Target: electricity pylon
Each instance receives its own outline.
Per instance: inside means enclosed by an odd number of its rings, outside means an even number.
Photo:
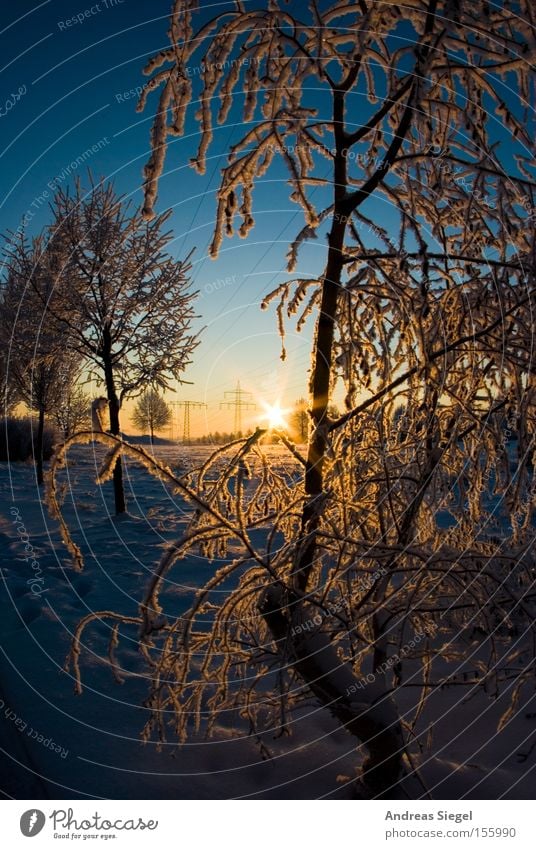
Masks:
[[[234,432],[235,438],[242,430],[242,410],[247,409],[256,409],[256,404],[248,400],[252,397],[252,393],[242,390],[238,380],[236,389],[232,391],[228,391],[224,393],[224,400],[220,404],[220,410],[224,407],[229,409],[234,407]]]
[[[207,404],[203,402],[198,402],[187,400],[188,401],[175,402],[175,406],[180,407],[184,407],[183,434],[183,441],[186,443],[190,441],[190,408],[206,408]]]

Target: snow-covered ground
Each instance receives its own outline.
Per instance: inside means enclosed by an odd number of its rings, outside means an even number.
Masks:
[[[293,737],[268,741],[272,758],[262,757],[257,740],[247,735],[247,728],[231,730],[222,726],[216,740],[197,739],[181,747],[169,744],[159,753],[154,743],[142,744],[139,736],[148,715],[143,703],[148,691],[147,672],[137,653],[133,631],[123,630],[120,662],[133,673],[118,685],[99,656],[106,655],[109,624],[97,623],[89,632],[82,661],[84,693],[75,696],[72,675],[63,668],[75,626],[87,612],[106,609],[136,616],[139,599],[166,542],[176,537],[187,516],[187,505],[139,466],[126,464],[128,515],[117,520],[108,511],[112,503],[110,482],[99,488],[93,480],[103,452],[84,445],[72,453],[66,475],[66,515],[85,554],[85,569],[80,574],[73,569],[57,528],[42,503],[31,464],[0,465],[0,564],[2,568],[0,638],[0,786],[4,796],[19,798],[307,798],[349,796],[356,766],[355,741],[312,701],[295,723]],[[468,701],[459,687],[449,687],[432,694],[423,721],[430,730],[434,755],[422,752],[422,776],[435,798],[496,797],[531,798],[536,762],[536,700],[525,694],[520,711],[499,736],[494,729],[505,705],[478,689]],[[211,564],[192,556],[174,572],[175,584],[166,591],[167,612],[178,614],[188,607],[194,589],[211,574]],[[160,446],[154,450],[171,466],[183,470],[200,464],[210,449],[202,447]],[[415,797],[424,791],[414,784],[407,791]],[[410,709],[412,697],[409,689],[403,699]]]

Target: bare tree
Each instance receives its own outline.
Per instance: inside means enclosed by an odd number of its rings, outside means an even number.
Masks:
[[[362,792],[376,796],[397,796],[403,771],[414,772],[414,745],[428,694],[452,679],[459,686],[499,686],[513,664],[519,665],[503,725],[515,710],[532,667],[523,662],[526,641],[511,651],[498,628],[513,617],[523,634],[533,629],[532,546],[536,393],[533,357],[534,233],[532,218],[534,183],[528,166],[534,145],[526,126],[530,63],[534,61],[534,11],[527,0],[518,1],[515,11],[480,0],[472,4],[438,0],[413,0],[408,4],[311,2],[294,15],[286,4],[271,0],[265,8],[236,7],[196,27],[196,1],[176,0],[171,17],[172,48],[149,62],[150,90],[162,86],[146,175],[146,215],[151,217],[169,136],[183,133],[190,103],[198,99],[199,149],[192,165],[203,174],[216,120],[223,124],[240,90],[246,132],[232,148],[221,180],[212,256],[240,218],[239,236],[246,237],[254,225],[251,193],[277,156],[287,166],[292,199],[303,209],[305,224],[289,250],[289,271],[296,270],[300,246],[328,223],[325,269],[319,279],[300,277],[282,284],[264,302],[278,298],[278,318],[317,316],[310,382],[311,429],[306,458],[285,442],[304,471],[304,486],[293,486],[271,467],[260,446],[262,431],[222,449],[196,473],[172,481],[196,508],[188,529],[162,559],[139,612],[144,652],[158,645],[151,704],[155,711],[145,733],[166,737],[166,710],[183,741],[204,711],[211,731],[221,709],[235,709],[258,729],[287,729],[287,715],[311,693],[369,751],[362,768]],[[208,580],[180,625],[163,623],[161,598],[169,569],[197,545],[207,557],[221,557],[227,542],[241,543],[243,553]],[[487,636],[491,661],[483,662],[472,645],[469,676],[457,676],[457,663],[476,624]],[[410,719],[400,720],[397,696],[406,685],[420,692]],[[346,411],[335,418],[328,413],[336,380],[344,382]],[[258,468],[259,488],[244,498],[245,460]],[[82,621],[73,644],[72,661],[80,682],[79,659],[83,629],[103,612]],[[225,593],[208,631],[205,617],[213,611],[212,590],[227,588],[234,575],[234,590]],[[140,452],[135,456],[160,477],[171,481],[170,471]],[[516,165],[495,126],[497,115],[511,135]],[[505,435],[516,421],[516,473],[511,468],[512,443]],[[511,98],[505,101],[501,79],[508,74]],[[249,531],[265,527],[265,546]],[[231,476],[236,482],[231,505],[227,485]],[[187,73],[194,64],[203,68],[200,76]],[[280,532],[286,545],[273,545]]]
[[[165,252],[172,235],[162,231],[170,213],[163,214],[147,224],[139,212],[130,210],[130,203],[117,196],[112,185],[98,182],[86,194],[78,181],[73,192],[66,188],[60,190],[54,200],[53,209],[55,218],[50,237],[61,246],[65,260],[58,283],[64,308],[57,316],[59,327],[67,326],[74,349],[85,359],[91,373],[104,383],[109,406],[110,433],[120,435],[120,410],[124,398],[138,395],[149,382],[165,390],[173,379],[182,382],[182,375],[197,344],[196,336],[191,333],[193,292],[189,288],[189,261],[177,261]],[[126,509],[120,456],[118,456],[113,475],[116,514],[121,514]]]
[[[296,440],[300,443],[304,443],[307,441],[310,419],[307,410],[307,402],[305,398],[301,398],[296,401],[293,411],[290,416],[290,426]]]
[[[8,366],[9,360],[9,351],[4,348],[4,339],[0,339],[0,391],[2,418],[11,415],[20,399],[17,387]],[[2,303],[0,303],[0,319],[5,327],[9,319]]]
[[[53,417],[65,440],[79,431],[87,430],[90,419],[90,409],[91,403],[89,395],[84,391],[83,387],[73,384],[62,397],[58,405],[53,412]]]
[[[4,281],[2,341],[7,375],[11,384],[16,390],[17,398],[38,414],[37,432],[33,441],[38,484],[43,484],[43,442],[46,415],[55,418],[67,395],[71,393],[81,365],[80,356],[68,346],[66,336],[58,337],[50,317],[50,310],[58,310],[55,282],[59,260],[58,253],[39,236],[30,243],[22,234],[16,241],[9,241],[6,248],[6,276]]]
[[[132,421],[136,428],[143,432],[149,431],[151,441],[151,445],[154,440],[154,433],[166,427],[171,422],[172,414],[171,409],[162,396],[153,389],[149,389],[141,395],[134,409],[132,416]]]
[[[16,383],[13,379],[13,376],[9,369],[10,350],[7,329],[11,320],[10,309],[6,301],[5,287],[3,285],[0,294],[0,326],[4,329],[0,334],[0,392],[2,417],[10,416],[20,400],[19,394]]]

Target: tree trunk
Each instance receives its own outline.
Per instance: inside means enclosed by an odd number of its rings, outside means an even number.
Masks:
[[[116,461],[113,473],[113,480],[115,507],[115,513],[118,515],[126,512],[126,504],[124,492],[122,465],[122,460],[119,456]],[[110,416],[110,431],[112,435],[120,436],[119,407],[117,397],[114,401],[109,398]]]
[[[116,390],[111,358],[107,353],[103,357],[107,395],[109,405],[110,427],[110,433],[115,436],[120,436],[120,427],[119,412],[120,408],[119,401]],[[124,491],[122,464],[122,460],[120,456],[116,461],[113,473],[113,482],[115,506],[115,512],[117,516],[126,512],[126,505]]]
[[[398,798],[398,783],[402,775],[403,737],[396,706],[388,691],[385,675],[374,674],[372,682],[365,684],[357,678],[349,664],[342,664],[327,635],[319,631],[305,637],[295,625],[312,617],[316,611],[308,614],[304,599],[311,590],[309,579],[318,551],[317,532],[325,500],[323,467],[327,446],[327,412],[332,374],[333,346],[338,294],[342,275],[345,216],[335,214],[331,232],[327,265],[322,284],[321,309],[317,325],[311,382],[313,430],[310,438],[305,478],[306,501],[302,515],[300,540],[292,569],[293,586],[290,595],[284,588],[272,585],[264,592],[259,605],[259,610],[281,652],[319,700],[345,728],[367,748],[368,756],[363,764],[362,779],[366,792],[378,798]]]
[[[303,623],[315,617],[318,609],[301,605],[294,600],[292,617],[288,615],[288,600],[283,587],[272,584],[264,592],[259,608],[284,659],[300,676],[323,706],[367,749],[368,755],[364,761],[362,771],[362,784],[367,794],[376,798],[400,798],[399,782],[402,775],[403,737],[395,702],[389,694],[385,674],[374,674],[371,679],[357,679],[350,664],[342,663],[327,634],[318,631],[310,635],[303,632],[297,625],[297,615]]]
[[[43,466],[44,442],[44,433],[45,413],[44,409],[40,409],[38,416],[38,425],[34,448],[34,458],[36,466],[37,481],[40,486],[44,481]]]
[[[341,150],[345,142],[339,130],[344,125],[344,98],[336,93],[334,104],[334,125],[338,152],[335,158],[334,209],[326,267],[321,283],[321,305],[316,330],[310,386],[312,401],[312,431],[310,436],[305,476],[306,501],[302,512],[300,537],[292,567],[292,585],[290,591],[272,586],[264,592],[259,605],[259,610],[284,656],[318,699],[368,750],[369,755],[363,766],[362,779],[368,793],[377,797],[394,798],[398,796],[398,783],[402,775],[403,737],[395,702],[388,694],[388,687],[384,676],[374,674],[372,683],[366,685],[356,678],[350,664],[342,664],[327,635],[319,631],[305,638],[294,625],[304,619],[307,605],[304,599],[312,590],[309,580],[318,552],[317,532],[325,502],[323,469],[328,443],[328,411],[333,368],[333,350],[338,298],[342,277],[346,224],[350,213],[345,202],[347,182],[346,159]]]

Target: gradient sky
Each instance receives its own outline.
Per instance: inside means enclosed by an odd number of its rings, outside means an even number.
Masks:
[[[15,229],[26,216],[29,234],[37,232],[49,222],[50,181],[61,179],[75,158],[96,145],[98,151],[85,161],[97,177],[113,178],[117,190],[141,204],[142,169],[149,156],[149,137],[159,95],[151,93],[145,113],[137,114],[135,89],[148,80],[141,72],[148,58],[169,45],[167,33],[171,0],[44,0],[17,0],[16,7],[4,3],[0,13],[0,32],[3,47],[0,80],[0,233]],[[246,240],[225,239],[217,262],[206,257],[213,232],[216,189],[227,149],[244,134],[239,104],[235,105],[223,127],[216,126],[205,177],[200,176],[187,165],[198,144],[197,126],[190,118],[184,137],[169,139],[165,170],[159,185],[158,212],[172,207],[171,227],[174,235],[169,250],[180,259],[194,249],[192,283],[198,291],[199,328],[205,327],[192,365],[183,377],[193,384],[180,387],[168,401],[195,400],[208,404],[208,410],[192,411],[192,428],[196,433],[233,429],[233,412],[219,410],[225,392],[233,390],[238,380],[257,402],[260,414],[262,400],[288,407],[306,393],[312,331],[311,322],[299,336],[288,324],[287,361],[282,364],[274,309],[260,311],[261,299],[287,277],[285,258],[289,243],[303,225],[302,210],[288,199],[287,171],[281,165],[272,167],[254,190],[255,227]],[[317,240],[309,243],[301,255],[299,273],[317,277],[325,265],[328,224],[319,228]],[[494,134],[512,168],[514,147],[499,117],[494,119]],[[305,95],[318,108],[320,117],[328,117],[329,102],[314,85]],[[381,198],[368,200],[382,224],[387,225],[393,212]],[[503,93],[511,108],[523,108],[505,80]],[[362,120],[362,92],[354,92],[356,120]],[[230,3],[202,3],[208,15]],[[19,91],[20,97],[8,112],[4,106]],[[255,425],[257,413],[250,413],[244,424]],[[397,38],[413,37],[402,27]],[[123,420],[125,426],[131,405],[127,403]],[[82,165],[74,174],[86,175]]]
[[[170,0],[102,0],[96,3],[50,0],[42,3],[19,0],[16,5],[2,4],[0,26],[3,48],[0,93],[0,110],[13,93],[25,91],[11,110],[0,118],[0,231],[14,230],[26,216],[28,233],[36,233],[49,222],[50,181],[62,177],[72,161],[94,145],[99,148],[77,172],[85,179],[85,166],[90,166],[96,176],[112,177],[118,190],[141,202],[141,173],[149,152],[149,134],[158,96],[153,94],[145,113],[137,114],[135,88],[147,81],[141,70],[149,57],[166,46]],[[219,409],[224,392],[235,388],[238,379],[260,404],[261,399],[288,405],[306,392],[311,330],[297,336],[289,325],[288,360],[281,364],[274,311],[260,311],[259,300],[286,277],[284,257],[290,240],[302,224],[301,210],[288,200],[288,187],[276,175],[255,193],[256,227],[248,240],[226,239],[217,262],[207,259],[207,248],[212,235],[215,207],[214,193],[224,160],[222,154],[243,128],[231,120],[217,132],[205,178],[198,176],[187,164],[196,143],[194,126],[183,139],[172,139],[159,191],[158,210],[173,208],[171,252],[179,258],[195,247],[193,281],[200,294],[197,306],[205,330],[193,364],[184,377],[194,385],[181,387],[169,400],[191,399],[207,402],[208,411],[192,411],[192,429],[198,432],[233,428],[233,412]],[[314,244],[310,271],[321,271],[325,260],[325,238]],[[68,25],[67,20],[88,11],[83,21]]]

